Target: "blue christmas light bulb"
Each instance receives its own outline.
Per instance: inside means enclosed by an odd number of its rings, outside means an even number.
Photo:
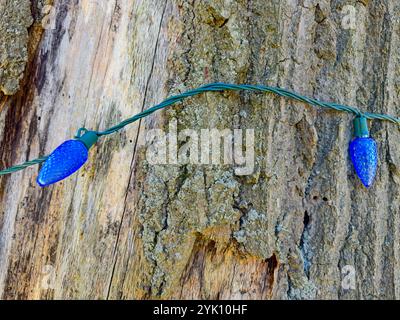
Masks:
[[[87,131],[83,136],[75,140],[70,140],[66,141],[54,150],[45,162],[41,169],[37,178],[37,183],[42,187],[48,186],[66,178],[71,175],[82,167],[88,159],[88,151],[93,144],[97,141],[98,137],[96,133],[89,131]]]
[[[371,186],[375,177],[377,169],[378,160],[377,151],[377,147],[376,143],[369,135],[367,120],[365,117],[357,117],[354,121],[354,127],[355,137],[350,144],[349,148],[350,154],[351,159],[357,174],[363,184],[367,188]]]

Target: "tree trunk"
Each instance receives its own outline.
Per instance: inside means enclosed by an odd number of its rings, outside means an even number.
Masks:
[[[213,299],[379,299],[400,297],[400,211],[400,133],[394,124],[376,121],[371,123],[371,132],[379,147],[379,167],[374,185],[369,190],[362,187],[349,161],[348,144],[352,137],[352,115],[323,110],[269,94],[224,92],[203,94],[148,117],[113,135],[101,139],[91,151],[88,163],[79,173],[53,186],[41,189],[35,183],[39,167],[34,167],[0,179],[0,296],[4,299],[146,299],[150,298]],[[264,84],[286,88],[318,99],[356,106],[365,111],[400,115],[400,2],[395,0],[240,0],[234,1],[212,0],[197,1],[171,0],[54,1],[49,12],[44,12],[45,1],[17,0],[30,8],[31,16],[17,17],[21,10],[12,0],[7,0],[0,5],[11,16],[0,13],[3,25],[15,26],[15,36],[8,37],[9,45],[0,47],[0,92],[0,117],[1,169],[48,154],[63,141],[72,138],[78,128],[103,130],[175,94],[212,82]],[[176,119],[178,131],[185,129],[255,129],[255,168],[251,175],[238,175],[232,165],[163,164],[151,165],[147,156],[152,142],[145,138],[150,129],[158,128],[168,133]],[[17,42],[19,49],[8,55],[4,53]]]

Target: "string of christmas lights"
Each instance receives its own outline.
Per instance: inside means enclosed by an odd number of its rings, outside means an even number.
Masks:
[[[367,188],[371,186],[376,174],[378,162],[377,147],[376,143],[369,135],[367,119],[389,121],[399,125],[400,119],[389,115],[373,113],[362,112],[357,108],[334,103],[324,102],[298,94],[282,88],[258,85],[215,83],[211,83],[169,98],[159,104],[152,107],[127,119],[116,125],[103,131],[91,131],[81,127],[77,132],[75,139],[66,141],[58,147],[49,155],[14,166],[4,170],[0,171],[0,176],[17,172],[31,166],[44,163],[37,178],[37,182],[39,186],[44,187],[51,185],[66,178],[80,169],[86,162],[88,158],[88,152],[93,145],[97,142],[100,137],[112,134],[122,129],[126,126],[157,111],[182,101],[187,98],[207,92],[238,91],[242,90],[272,93],[284,97],[299,101],[310,105],[332,110],[351,113],[355,115],[354,124],[354,138],[351,142],[349,148],[350,157],[356,172],[361,181]]]

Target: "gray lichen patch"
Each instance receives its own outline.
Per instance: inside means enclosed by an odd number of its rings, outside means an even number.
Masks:
[[[28,29],[33,22],[30,6],[31,2],[27,0],[6,0],[0,2],[0,91],[7,95],[12,95],[18,92],[20,80],[22,79],[28,58]]]
[[[238,194],[238,184],[234,178],[233,173],[221,170],[203,171],[190,166],[186,169],[173,166],[155,166],[146,168],[146,186],[151,184],[151,188],[143,188],[140,204],[141,211],[140,220],[143,225],[142,238],[146,258],[149,260],[152,270],[151,286],[153,295],[164,295],[179,282],[179,276],[185,268],[192,253],[194,243],[199,235],[205,238],[216,242],[219,246],[224,247],[229,244],[231,232],[239,222],[240,212],[234,208],[234,201]]]
[[[254,209],[251,209],[242,219],[242,225],[239,231],[235,232],[234,236],[237,241],[244,246],[245,250],[255,256],[265,259],[272,255],[272,245],[274,241],[273,234],[264,232],[268,229],[268,221],[266,213],[258,212]]]

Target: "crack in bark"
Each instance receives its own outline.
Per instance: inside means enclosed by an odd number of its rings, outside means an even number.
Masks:
[[[132,174],[135,171],[131,169],[130,174],[129,180],[127,188],[125,195],[124,207],[122,215],[118,233],[114,250],[114,260],[113,267],[108,287],[106,299],[108,300],[110,295],[113,278],[117,261],[117,257],[116,254],[119,241],[120,234],[123,222],[126,209],[126,203],[129,192],[129,186],[132,179]],[[163,9],[160,20],[158,31],[157,40],[155,44],[155,47],[153,55],[152,65],[149,74],[145,90],[141,111],[141,113],[144,109],[147,97],[148,88],[149,86],[150,80],[153,74],[154,66],[156,57],[156,53],[158,48],[159,39],[164,18],[165,12],[167,6],[168,0],[166,0]],[[133,168],[134,161],[135,161],[137,146],[139,135],[141,128],[142,118],[139,121],[138,127],[132,159],[130,167]]]

